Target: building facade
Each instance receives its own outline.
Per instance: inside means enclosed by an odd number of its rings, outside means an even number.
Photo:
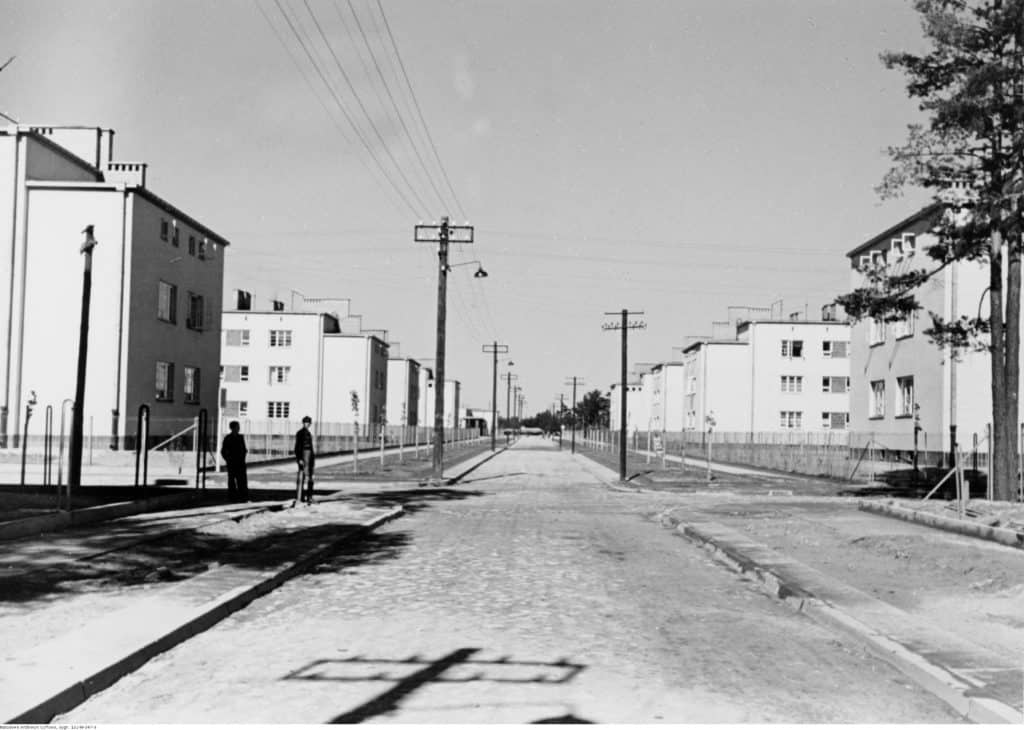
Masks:
[[[913,451],[916,431],[919,450],[939,455],[950,450],[953,439],[968,447],[976,436],[982,439],[991,420],[991,376],[988,352],[960,351],[954,359],[950,347],[938,347],[921,331],[929,326],[926,312],[935,312],[948,321],[964,316],[972,318],[987,310],[988,267],[986,263],[962,261],[951,264],[914,292],[922,309],[906,321],[890,322],[867,320],[853,324],[851,339],[851,429],[859,433],[861,441],[873,443],[878,448]],[[937,204],[925,208],[848,252],[853,289],[864,283],[864,269],[878,265],[893,273],[920,268],[931,261],[923,251],[938,242],[932,230],[942,212],[942,206]]]
[[[704,433],[710,426],[718,431],[736,432],[749,430],[749,420],[751,393],[751,380],[749,376],[749,349],[746,343],[735,340],[699,340],[683,349],[684,411],[683,430]]]
[[[420,397],[420,364],[415,360],[407,358],[393,358],[388,360],[387,419],[388,425],[414,426],[419,425]]]
[[[684,367],[682,362],[668,362],[655,364],[648,373],[650,409],[650,430],[657,432],[670,432],[683,430],[684,422]]]
[[[92,224],[98,244],[93,252],[87,373],[83,416],[86,434],[116,450],[134,444],[139,406],[149,406],[151,439],[168,436],[189,425],[204,409],[213,418],[218,405],[217,371],[220,359],[219,317],[227,240],[146,188],[147,164],[112,160],[114,131],[97,128],[13,126],[0,130],[0,279],[7,287],[0,301],[0,378],[4,387],[0,412],[0,447],[18,444],[26,398],[35,392],[40,410],[50,404],[56,412],[74,398],[82,284],[81,230]],[[29,443],[42,434],[43,418],[30,420]]]
[[[811,321],[793,319],[789,320],[758,320],[741,323],[737,328],[737,338],[747,343],[750,390],[748,430],[755,432],[784,431],[845,431],[849,428],[850,394],[850,324],[833,320]]]

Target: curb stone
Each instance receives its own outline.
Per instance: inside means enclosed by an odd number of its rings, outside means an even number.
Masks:
[[[1012,547],[1024,549],[1024,533],[1012,529],[972,523],[947,516],[921,512],[901,506],[870,501],[860,501],[858,506],[860,510],[952,532],[975,538],[988,540]]]
[[[64,686],[56,690],[42,690],[43,697],[32,697],[30,707],[21,709],[3,708],[3,716],[14,715],[4,723],[48,723],[55,716],[73,708],[143,665],[157,655],[212,627],[225,618],[319,562],[341,544],[356,539],[403,514],[405,509],[398,506],[353,528],[340,537],[326,541],[307,551],[289,564],[269,576],[265,573],[254,584],[235,586],[213,599],[188,611],[184,618],[175,628],[144,643],[133,651],[107,664],[87,669],[80,675],[62,679]]]
[[[877,655],[972,722],[987,724],[999,723],[1024,724],[1024,713],[995,698],[983,696],[984,687],[973,686],[945,668],[938,666],[901,643],[859,620],[773,567],[759,562],[734,545],[709,533],[719,526],[709,523],[702,526],[680,523],[675,529],[709,552],[713,558],[738,573],[751,574],[758,579],[766,591],[795,610],[830,628],[841,632],[865,644]],[[841,584],[841,593],[856,594],[861,592]],[[809,573],[810,569],[788,560],[790,566],[799,566]],[[865,602],[881,602],[864,594]],[[775,552],[763,547],[765,555]],[[892,607],[887,607],[894,612],[900,611]],[[750,540],[749,547],[757,546]]]

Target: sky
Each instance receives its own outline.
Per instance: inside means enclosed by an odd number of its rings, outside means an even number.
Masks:
[[[845,253],[927,202],[920,190],[883,203],[874,190],[888,167],[886,147],[899,144],[920,115],[899,72],[886,70],[877,57],[885,50],[922,49],[920,22],[904,0],[476,0],[174,0],[3,0],[0,56],[16,58],[0,75],[0,110],[23,123],[115,128],[115,160],[149,162],[147,186],[229,240],[224,288],[252,291],[257,302],[301,295],[348,298],[366,329],[386,329],[396,352],[431,367],[435,351],[437,247],[414,241],[413,227],[445,216],[474,227],[475,243],[452,248],[448,292],[446,378],[462,381],[462,405],[490,408],[493,362],[482,346],[494,342],[509,345],[500,372],[516,372],[531,414],[571,395],[570,377],[582,379],[579,391],[606,390],[620,377],[620,335],[601,327],[625,307],[647,328],[629,331],[629,364],[679,360],[679,348],[726,318],[728,306],[771,306],[814,314],[850,285]],[[490,275],[475,279],[478,260]]]

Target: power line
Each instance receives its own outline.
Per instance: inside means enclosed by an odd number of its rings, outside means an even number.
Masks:
[[[377,165],[383,175],[414,216],[418,216],[415,208],[391,178],[369,145],[330,83],[324,74],[292,20],[282,6],[280,0],[274,0],[275,4],[287,23],[290,29],[309,59],[315,70],[355,133],[364,148]]]
[[[356,100],[366,119],[381,145],[402,179],[424,212],[430,209],[421,198],[392,153],[390,147],[384,139],[368,111],[362,99],[356,90],[329,40],[323,30],[318,18],[307,0],[302,1],[317,30],[333,59],[352,95]]]
[[[348,146],[354,146],[354,142],[339,123],[334,113],[332,113],[322,94],[318,93],[308,74],[278,30],[261,4],[257,3],[257,7],[278,41],[285,50],[291,61],[313,96],[321,106],[335,128]],[[361,155],[354,155],[380,190],[385,193],[391,205],[395,204],[389,193]]]
[[[441,203],[442,207],[446,207],[445,201],[427,167],[418,147],[414,142],[389,86],[376,57],[370,45],[365,32],[351,1],[347,0],[348,6],[354,18],[356,25],[386,93],[396,114],[407,139],[424,173],[429,184]],[[341,17],[340,9],[335,2],[336,9]]]
[[[430,133],[419,103],[403,62],[385,12],[381,0],[376,0],[385,28],[417,112],[420,121],[422,125],[444,179],[461,216],[464,220],[468,219],[452,185],[449,177],[442,162],[435,143]]]

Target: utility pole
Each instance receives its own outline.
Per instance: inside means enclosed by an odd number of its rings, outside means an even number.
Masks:
[[[571,453],[575,454],[575,440],[576,422],[577,386],[584,384],[582,379],[576,376],[572,376],[571,384],[573,389],[572,394],[572,405],[571,403],[572,420]],[[569,385],[571,381],[566,381],[564,385]]]
[[[488,353],[492,353],[493,357],[492,382],[492,408],[491,431],[491,449],[493,453],[496,449],[497,411],[496,401],[497,393],[497,376],[498,354],[505,354],[509,352],[509,347],[496,341],[491,345],[483,345],[483,352]]]
[[[621,330],[621,382],[620,389],[621,393],[620,414],[619,455],[619,477],[622,482],[626,480],[627,416],[627,334],[629,329],[646,329],[646,323],[641,321],[629,321],[628,316],[633,315],[643,315],[645,312],[631,312],[623,308],[620,312],[604,312],[605,315],[620,315],[622,321],[602,324],[602,329],[607,331],[616,330]]]
[[[83,447],[83,434],[87,356],[92,277],[92,260],[93,250],[98,243],[94,237],[94,225],[87,225],[83,232],[86,237],[79,250],[84,256],[83,281],[80,321],[80,331],[76,380],[76,388],[72,416],[69,451],[68,489],[81,487],[81,467]]]
[[[511,421],[511,399],[512,383],[518,379],[518,375],[509,372],[502,375],[501,378],[506,381],[506,420]]]
[[[443,216],[440,225],[418,225],[414,227],[414,241],[419,242],[437,243],[439,263],[438,275],[435,373],[435,401],[432,479],[438,483],[442,480],[444,441],[444,380],[446,321],[446,299],[447,277],[450,267],[448,261],[448,246],[453,237],[456,243],[473,243],[473,227],[468,225],[460,226],[450,226],[448,216]]]

